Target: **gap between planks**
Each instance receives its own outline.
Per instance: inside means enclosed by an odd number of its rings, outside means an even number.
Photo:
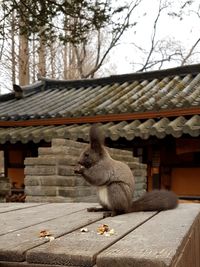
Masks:
[[[44,218],[44,221],[36,222],[32,224],[25,226],[21,227],[23,228],[18,228],[8,232],[4,233],[0,233],[0,236],[7,235],[5,234],[16,232],[23,229],[26,229],[33,226],[37,225],[41,223],[48,222],[56,219],[61,218],[67,215],[70,215],[84,210],[88,207],[86,206],[77,210],[73,211],[72,211],[69,213],[54,217],[50,218],[46,220]],[[33,208],[46,205],[52,205],[52,203],[43,203],[45,204],[33,206],[32,206],[28,208]],[[12,210],[12,212],[16,211],[17,210]],[[21,210],[23,209],[18,209]],[[67,202],[66,204],[68,204]]]
[[[155,214],[153,214],[153,215],[149,217],[145,220],[127,231],[127,232],[123,234],[118,238],[115,240],[114,240],[101,250],[98,253],[94,254],[94,256],[95,264],[96,264],[96,262],[97,256],[105,250],[112,246],[113,245],[126,236],[132,232],[136,229],[140,227],[140,226],[144,224],[148,221],[152,219],[154,217],[159,213],[161,212],[155,212]],[[96,265],[95,266],[97,267],[97,265]]]

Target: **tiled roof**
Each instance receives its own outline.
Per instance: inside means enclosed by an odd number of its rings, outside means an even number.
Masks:
[[[163,118],[159,120],[150,119],[143,121],[135,120],[131,122],[123,121],[117,123],[111,122],[100,124],[99,125],[100,128],[101,126],[106,137],[110,137],[114,141],[118,140],[121,136],[128,140],[132,140],[136,137],[139,137],[143,139],[147,139],[151,136],[155,136],[160,139],[165,137],[167,135],[171,135],[177,138],[184,134],[188,134],[194,137],[200,136],[200,115],[195,115],[188,119],[181,116],[174,119],[170,121],[168,118]],[[64,138],[76,140],[80,138],[88,142],[88,134],[91,124],[84,124],[80,125],[76,124],[66,125],[53,126],[55,125],[45,126],[14,127],[4,128],[0,128],[0,145],[8,141],[12,143],[16,143],[17,141],[21,141],[23,143],[27,143],[28,141],[32,141],[36,143],[40,142],[42,140],[49,142],[54,138]]]
[[[40,82],[31,86],[24,88],[24,97],[18,100],[14,97],[14,93],[4,95],[0,97],[0,120],[24,120],[34,118],[67,117],[77,117],[101,114],[120,113],[130,113],[180,108],[200,106],[200,65],[193,65],[186,67],[179,68],[163,71],[158,71],[143,73],[113,76],[106,78],[89,80],[71,81],[61,81],[44,79]]]
[[[113,139],[117,139],[121,136],[131,140],[136,136],[138,136],[145,139],[152,135],[162,138],[169,133],[177,137],[185,133],[194,136],[198,136],[200,123],[199,116],[195,113],[187,115],[181,114],[168,117],[162,116],[159,118],[149,118],[145,117],[148,112],[173,111],[200,108],[200,64],[158,71],[111,76],[105,78],[70,81],[54,80],[43,78],[35,84],[29,86],[23,87],[23,98],[16,98],[14,92],[9,94],[0,96],[0,118],[1,126],[3,122],[22,121],[28,121],[32,119],[65,118],[81,118],[89,116],[120,114],[144,114],[145,118],[124,120],[120,121],[105,123],[105,128],[109,136]],[[43,139],[47,140],[48,136],[57,137],[65,136],[72,132],[76,133],[72,138],[80,132],[80,134],[87,132],[87,125],[61,125],[59,126],[36,126],[12,128],[0,128],[0,142],[20,140],[25,143],[32,138],[36,140]]]

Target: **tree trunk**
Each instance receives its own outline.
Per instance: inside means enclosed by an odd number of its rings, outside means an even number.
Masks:
[[[21,85],[21,86],[29,84],[30,80],[29,73],[29,48],[28,37],[28,33],[25,29],[27,18],[25,14],[26,10],[25,11],[25,7],[22,2],[21,5],[21,10],[24,11],[24,17],[23,14],[19,14],[21,15],[19,23],[20,27],[19,28],[19,85]]]
[[[39,76],[45,77],[46,75],[46,52],[45,37],[44,39],[43,34],[41,31],[40,38],[40,42],[38,54],[39,54],[39,55],[38,72]]]
[[[50,45],[50,60],[51,76],[53,78],[57,77],[56,76],[55,70],[56,66],[55,67],[56,63],[56,50],[54,46],[54,42],[53,41]]]
[[[63,54],[64,54],[63,57],[63,63],[64,67],[63,74],[64,79],[68,79],[68,44],[64,44],[64,46],[63,51],[64,49]]]
[[[12,72],[12,83],[15,84],[16,84],[16,63],[15,46],[15,34],[16,30],[15,23],[15,15],[13,10],[12,14],[11,31],[11,56]]]
[[[70,79],[74,79],[78,78],[77,75],[77,73],[76,68],[77,70],[76,61],[74,48],[72,44],[69,44],[69,63],[68,67],[69,71],[68,71],[69,73],[68,78]]]
[[[36,72],[36,66],[37,68],[36,59],[36,53],[37,55],[36,51],[37,51],[36,47],[36,43],[35,34],[33,34],[32,45],[32,60],[31,64],[32,62],[31,66],[32,64],[31,72],[32,76],[31,78],[32,82],[35,82],[36,80],[37,75]]]
[[[29,55],[28,40],[28,36],[24,34],[20,34],[19,43],[19,85],[21,85],[21,86],[29,84]]]

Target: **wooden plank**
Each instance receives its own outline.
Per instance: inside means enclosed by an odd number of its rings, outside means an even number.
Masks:
[[[30,264],[26,262],[7,262],[3,261],[1,262],[0,260],[0,267],[52,267],[52,266],[53,265],[39,264]],[[53,267],[61,267],[60,265],[54,265]],[[80,266],[70,266],[71,267],[82,267]],[[65,265],[64,265],[62,267],[70,267]]]
[[[115,244],[97,256],[97,267],[106,267],[110,266],[121,267],[135,266],[140,267],[158,267],[175,266],[174,263],[182,251],[185,244],[188,239],[191,229],[194,223],[200,215],[200,204],[181,204],[177,209],[161,212],[144,224],[139,227]],[[195,265],[176,265],[176,267],[200,267],[200,261]],[[195,257],[193,252],[188,254],[190,258]],[[200,251],[195,250],[196,255]]]
[[[98,222],[88,225],[88,232],[84,233],[81,232],[80,229],[62,237],[54,241],[50,242],[38,247],[28,251],[26,259],[28,263],[37,263],[57,265],[75,265],[88,266],[86,267],[93,266],[95,263],[97,254],[114,243],[116,242],[139,225],[150,219],[150,218],[156,214],[155,212],[143,212],[139,213],[134,213],[122,215],[114,217],[110,217],[102,220]],[[108,224],[109,227],[115,229],[115,234],[111,236],[98,235],[97,232],[98,226],[102,224]]]
[[[85,203],[53,203],[49,204],[37,206],[36,206],[25,209],[19,210],[15,210],[11,212],[1,214],[0,219],[0,235],[1,235],[21,229],[33,225],[46,221],[50,220],[54,218],[82,210],[89,206],[91,206],[91,204]]]
[[[24,209],[36,206],[44,205],[46,203],[15,203],[11,202],[13,203],[1,203],[0,206],[0,213],[10,212],[11,211],[15,210]]]
[[[194,267],[199,267],[200,265],[200,216],[198,216],[197,220],[193,224],[193,226],[189,235],[186,240],[185,244],[183,244],[183,249],[182,247],[181,252],[178,257],[175,261],[173,267],[180,267],[178,266],[185,267],[191,266]]]
[[[21,261],[25,261],[26,257],[26,251],[30,249],[43,244],[50,241],[48,238],[39,238],[40,231],[45,230],[49,231],[55,239],[77,229],[81,228],[90,223],[95,222],[103,218],[102,213],[89,213],[85,210],[74,213],[66,215],[55,219],[49,220],[45,222],[10,233],[0,236],[0,261],[14,261],[18,262]]]

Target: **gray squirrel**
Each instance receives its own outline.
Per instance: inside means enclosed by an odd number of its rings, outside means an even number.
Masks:
[[[90,143],[81,154],[78,162],[78,166],[74,169],[75,173],[82,175],[84,179],[92,185],[97,187],[98,198],[102,208],[94,207],[88,209],[88,211],[104,211],[104,217],[113,216],[120,214],[138,211],[158,211],[172,209],[178,205],[178,198],[174,192],[165,190],[154,190],[145,194],[137,200],[133,201],[132,197],[135,187],[135,182],[133,174],[128,165],[120,161],[112,159],[104,145],[104,138],[99,128],[94,124],[90,129],[89,135]]]

